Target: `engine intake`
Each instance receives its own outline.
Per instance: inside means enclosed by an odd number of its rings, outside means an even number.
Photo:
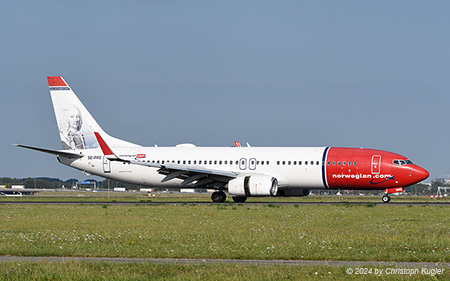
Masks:
[[[228,182],[228,190],[231,196],[245,196],[247,197],[252,196],[276,196],[278,192],[278,182],[276,178],[270,176],[264,175],[251,175],[249,176],[240,176]]]

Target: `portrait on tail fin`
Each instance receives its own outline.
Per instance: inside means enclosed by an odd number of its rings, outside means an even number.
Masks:
[[[76,105],[72,105],[74,106],[68,108],[66,112],[66,116],[64,118],[60,123],[61,124],[60,133],[62,144],[64,149],[85,149],[86,147],[85,137],[81,131],[83,123],[82,115],[80,109]]]

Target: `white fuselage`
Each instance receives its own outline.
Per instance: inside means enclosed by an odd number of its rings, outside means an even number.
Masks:
[[[253,174],[263,174],[277,177],[280,188],[298,188],[321,189],[325,188],[322,174],[326,168],[323,163],[325,147],[139,147],[137,148],[116,148],[114,152],[120,159],[159,164],[165,164],[170,163],[184,165],[191,167],[232,172],[238,175]],[[179,187],[181,180],[175,179],[162,183],[161,181],[165,176],[158,173],[158,168],[143,166],[116,161],[110,161],[105,157],[100,149],[91,149],[81,151],[85,156],[78,159],[59,158],[62,163],[91,174],[141,185],[157,187]]]

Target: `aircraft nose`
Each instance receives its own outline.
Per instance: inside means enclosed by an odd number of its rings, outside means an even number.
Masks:
[[[413,170],[412,172],[414,176],[417,180],[417,182],[423,181],[424,180],[429,177],[429,172],[423,168],[416,166]]]

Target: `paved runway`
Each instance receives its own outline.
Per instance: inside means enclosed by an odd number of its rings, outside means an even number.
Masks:
[[[397,205],[407,205],[424,206],[428,205],[437,206],[450,206],[450,202],[392,202],[388,203],[376,202],[347,202],[343,201],[327,202],[255,202],[237,203],[231,202],[217,203],[201,201],[197,202],[177,201],[164,202],[152,201],[138,201],[134,202],[126,201],[60,201],[25,201],[20,199],[16,201],[0,201],[0,204],[50,204],[73,205],[73,204],[96,205],[100,204],[119,205],[181,205],[185,204],[206,205],[232,205],[236,204],[251,205],[266,205],[270,204],[277,205],[346,205],[350,204],[359,205],[364,205],[373,204],[382,206]]]
[[[450,268],[450,263],[416,262],[391,262],[369,261],[317,261],[295,260],[246,260],[224,259],[177,259],[155,258],[115,258],[93,257],[50,257],[8,256],[0,256],[0,262],[40,262],[44,261],[53,262],[70,262],[74,261],[81,262],[138,263],[165,264],[192,264],[196,265],[209,264],[221,264],[228,265],[232,264],[251,265],[260,265],[264,266],[277,265],[304,266],[324,265],[344,267],[367,267],[371,266],[384,267],[415,268]]]

